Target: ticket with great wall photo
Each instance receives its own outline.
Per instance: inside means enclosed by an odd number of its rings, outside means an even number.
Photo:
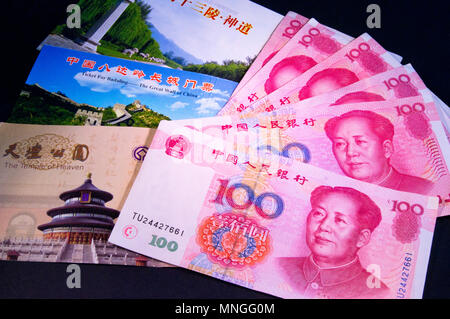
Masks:
[[[6,122],[30,124],[112,126],[130,126],[156,128],[161,120],[185,119],[212,116],[217,113],[228,100],[238,83],[208,75],[102,55],[57,47],[44,46],[41,51],[11,112]]]
[[[91,127],[0,123],[0,217],[0,260],[10,260],[44,262],[88,263],[99,264],[132,265],[155,267],[165,267],[170,265],[140,255],[121,248],[107,242],[109,236],[152,140],[155,130],[148,128]]]
[[[206,0],[202,1],[190,0],[142,0],[138,1],[122,0],[92,0],[90,1],[78,1],[67,8],[68,16],[65,24],[57,25],[40,45],[45,44],[129,59],[143,61],[175,68],[208,74],[239,82],[251,64],[282,19],[282,15],[249,0]]]

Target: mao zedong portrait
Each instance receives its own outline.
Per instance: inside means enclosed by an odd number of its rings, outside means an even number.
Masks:
[[[328,137],[332,142],[332,147],[333,153],[342,171],[348,176],[363,181],[380,185],[392,189],[423,194],[428,194],[433,186],[432,182],[422,178],[401,173],[391,165],[390,159],[394,152],[393,140],[394,134],[394,127],[388,119],[374,112],[362,110],[354,110],[333,118],[328,121],[325,125],[325,131]]]
[[[281,274],[293,290],[305,297],[334,298],[340,299],[355,298],[383,298],[389,292],[389,288],[363,268],[359,260],[358,251],[369,243],[374,230],[379,224],[381,220],[381,212],[379,207],[366,195],[352,188],[340,187],[318,186],[311,194],[310,200],[311,208],[306,221],[306,243],[312,253],[306,257],[288,257],[278,258],[278,266]]]

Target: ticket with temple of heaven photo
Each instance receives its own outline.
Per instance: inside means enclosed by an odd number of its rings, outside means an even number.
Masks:
[[[0,260],[14,260],[24,262],[49,262],[91,264],[131,265],[154,267],[166,267],[170,265],[118,247],[107,242],[111,230],[144,159],[149,145],[155,133],[155,129],[130,127],[130,128],[57,125],[39,125],[0,123],[0,147],[2,156],[0,158]]]

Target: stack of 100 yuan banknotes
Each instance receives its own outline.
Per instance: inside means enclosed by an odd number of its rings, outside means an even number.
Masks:
[[[163,261],[259,291],[285,298],[418,298],[422,296],[436,218],[450,214],[447,202],[450,180],[447,162],[450,158],[448,107],[429,90],[411,65],[402,65],[396,55],[387,51],[368,34],[354,38],[290,11],[280,23],[225,106],[216,117],[175,121],[161,121],[142,166],[109,239],[114,244]]]

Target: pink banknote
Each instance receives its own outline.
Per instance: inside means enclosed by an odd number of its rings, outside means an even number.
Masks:
[[[411,64],[398,67],[351,84],[342,88],[295,103],[288,105],[295,108],[306,107],[312,107],[315,105],[326,105],[331,106],[345,104],[390,100],[408,97],[417,96],[424,92],[428,92],[428,90],[420,77],[413,68]]]
[[[441,120],[446,130],[447,135],[449,139],[449,144],[450,142],[450,107],[444,103],[441,99],[432,92],[430,91],[433,97],[434,102],[435,102],[438,107],[438,111],[441,118]]]
[[[332,105],[388,100],[413,96],[418,96],[422,91],[432,95],[442,123],[447,133],[450,132],[449,107],[432,92],[426,86],[411,64],[407,65],[398,67],[362,80],[336,90],[323,94],[318,95],[296,103],[289,104],[290,107],[311,107],[315,105],[321,105],[325,104]],[[263,111],[276,111],[276,108],[271,108]],[[246,116],[254,116],[249,112],[243,114]]]
[[[302,26],[308,22],[308,19],[294,12],[290,11],[279,23],[266,43],[253,62],[248,70],[235,89],[233,95],[239,91],[244,86],[246,82],[252,78],[254,74],[282,48],[302,27]]]
[[[361,102],[380,101],[415,96],[423,93],[431,95],[434,101],[442,123],[446,132],[450,132],[449,107],[432,92],[426,86],[411,64],[408,64],[373,76],[336,90],[310,98],[306,100],[291,104],[290,107],[312,107],[315,105],[320,105],[327,104],[331,106],[334,105],[356,103]]]
[[[438,205],[438,198],[392,190],[346,177],[306,164],[279,157],[250,163],[234,159],[240,156],[238,152],[229,153],[228,140],[208,137],[206,142],[201,140],[201,132],[162,120],[142,167],[108,241],[130,250],[232,283],[284,298],[420,298],[422,295]]]
[[[309,69],[302,74],[266,96],[262,98],[251,96],[251,100],[243,101],[235,111],[240,113],[245,112],[256,112],[271,111],[275,109],[344,87],[364,79],[400,66],[402,65],[388,52],[383,48],[372,38],[368,34],[364,34],[359,37],[348,44],[325,60]]]
[[[243,153],[249,148],[256,148],[260,151],[290,157],[297,161],[304,162],[340,174],[393,189],[430,195],[438,197],[441,205],[439,215],[445,216],[450,214],[450,175],[446,161],[450,158],[449,144],[435,105],[430,94],[425,91],[420,95],[407,98],[382,101],[334,105],[324,104],[311,107],[289,107],[267,114],[260,114],[256,117],[242,118],[228,116],[202,119],[194,122],[176,121],[172,125],[184,125],[205,134],[233,141],[235,148],[241,148]]]
[[[321,24],[316,19],[310,19],[306,25],[299,31],[282,47],[278,53],[259,70],[255,76],[245,83],[245,86],[236,93],[231,98],[218,114],[219,115],[233,114],[242,102],[240,101],[248,101],[266,96],[324,60],[355,39],[351,37],[329,28]]]

